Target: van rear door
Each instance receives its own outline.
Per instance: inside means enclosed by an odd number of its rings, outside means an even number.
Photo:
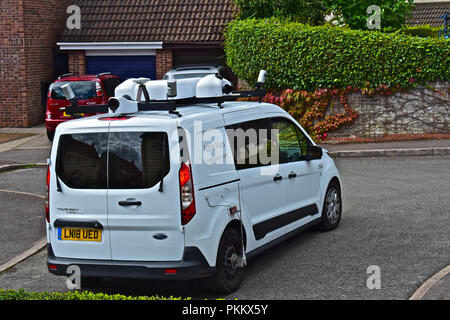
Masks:
[[[127,261],[179,261],[183,259],[184,245],[184,233],[181,225],[179,179],[179,166],[175,165],[169,158],[170,152],[178,143],[177,139],[171,140],[170,132],[177,132],[176,124],[169,122],[163,126],[152,127],[148,125],[139,126],[138,118],[133,126],[125,127],[123,123],[111,122],[109,140],[109,177],[107,201],[108,205],[108,224],[110,231],[112,260]]]
[[[52,165],[50,169],[50,224],[49,235],[55,256],[64,258],[111,260],[110,241],[110,236],[107,226],[107,156],[108,134],[108,123],[104,122],[102,127],[92,128],[89,133],[63,133],[59,138],[52,153]]]

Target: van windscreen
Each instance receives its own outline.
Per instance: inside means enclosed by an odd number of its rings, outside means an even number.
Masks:
[[[58,177],[70,188],[79,189],[141,189],[154,187],[170,170],[169,152],[167,134],[158,132],[121,132],[119,133],[95,133],[63,135],[60,139],[56,169]]]

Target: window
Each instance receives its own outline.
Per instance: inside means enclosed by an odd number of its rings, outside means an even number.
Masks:
[[[127,132],[119,133],[98,133],[63,135],[60,139],[56,169],[58,177],[70,188],[81,189],[135,189],[152,188],[166,176],[170,170],[168,139],[166,133],[155,132],[151,133]]]
[[[272,128],[278,130],[278,139],[280,159],[280,163],[286,163],[291,162],[302,161],[308,153],[309,140],[307,138],[303,133],[294,123],[287,119],[283,118],[273,118],[272,121]]]
[[[102,189],[106,188],[107,182],[107,157],[108,133],[96,133],[94,134],[81,134],[65,135],[61,136],[59,143],[58,156],[56,167],[56,171],[59,178],[70,188],[83,189]]]
[[[236,169],[239,170],[263,166],[271,164],[271,143],[270,122],[266,119],[261,119],[237,124],[225,127],[234,157]]]
[[[110,133],[109,142],[109,189],[135,189],[150,188],[156,185],[161,179],[167,175],[170,169],[168,140],[166,133],[142,133],[134,132],[130,133],[123,132],[119,133]]]
[[[70,84],[71,88],[73,91],[77,99],[84,100],[92,99],[96,97],[96,85],[94,81],[72,81],[68,82],[57,82],[52,84],[50,88],[51,88],[51,99],[62,100],[66,99],[61,88],[63,86],[66,84]]]

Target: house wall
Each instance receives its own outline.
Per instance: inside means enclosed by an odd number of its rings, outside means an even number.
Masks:
[[[69,73],[73,73],[75,75],[82,75],[86,74],[86,60],[85,51],[71,51],[70,50],[68,59],[69,69]]]
[[[157,50],[156,59],[156,71],[157,79],[162,79],[165,74],[166,73],[172,69],[173,65],[173,54],[172,49],[164,49],[160,50]]]
[[[0,13],[1,41],[0,56],[1,64],[0,71],[1,75],[0,84],[0,126],[19,127],[29,127],[44,121],[44,107],[42,103],[41,87],[42,83],[53,81],[54,71],[54,54],[57,50],[56,42],[65,26],[65,22],[67,17],[66,10],[72,1],[64,0],[2,0],[0,4]]]
[[[426,87],[420,86],[412,90],[399,92],[389,95],[375,95],[370,97],[356,93],[351,93],[348,97],[348,104],[359,113],[359,117],[354,124],[329,133],[329,138],[336,140],[355,142],[382,140],[392,140],[414,138],[450,138],[450,82],[435,82]],[[337,111],[342,112],[341,105]]]

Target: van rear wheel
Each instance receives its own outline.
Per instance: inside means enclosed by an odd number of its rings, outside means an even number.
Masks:
[[[238,258],[242,256],[242,242],[241,235],[235,229],[228,229],[223,233],[219,246],[216,264],[216,274],[212,278],[208,279],[208,287],[213,291],[217,293],[231,293],[237,291],[239,288],[243,278],[243,268],[238,266]]]

